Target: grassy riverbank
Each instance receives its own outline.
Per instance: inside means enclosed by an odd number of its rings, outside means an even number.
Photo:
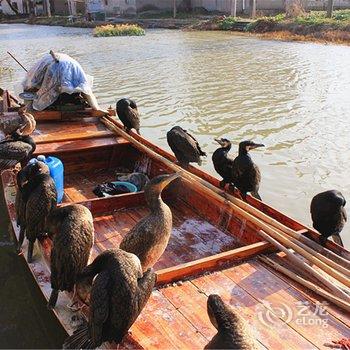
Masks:
[[[270,17],[261,17],[254,20],[250,20],[246,18],[237,18],[222,16],[213,16],[209,17],[197,16],[192,17],[187,14],[185,16],[180,14],[178,19],[169,18],[170,14],[159,16],[141,16],[137,18],[116,18],[111,22],[103,22],[101,21],[89,22],[82,18],[78,18],[73,21],[66,17],[62,16],[26,18],[0,19],[0,23],[23,23],[39,25],[43,25],[91,28],[99,26],[115,24],[136,24],[143,28],[183,29],[198,30],[244,31],[261,37],[282,40],[312,41],[329,43],[346,44],[350,44],[350,10],[339,10],[334,12],[332,19],[326,18],[325,11],[313,11],[295,18],[286,18],[284,14],[280,14]]]
[[[343,43],[350,44],[350,10],[340,10],[335,12],[332,18],[326,18],[326,12],[322,11],[313,11],[294,18],[286,18],[284,14],[279,14],[272,17],[262,17],[255,20],[246,21],[246,19],[220,16],[193,26],[192,29],[205,30],[229,30],[234,31],[242,28],[242,23],[246,23],[244,31],[265,37],[282,40],[314,41],[321,42]]]

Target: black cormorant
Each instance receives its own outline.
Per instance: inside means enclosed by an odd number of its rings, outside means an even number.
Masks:
[[[244,200],[248,191],[257,199],[261,200],[259,193],[258,194],[261,178],[261,174],[258,166],[254,163],[249,154],[249,150],[265,146],[262,144],[257,144],[252,141],[244,141],[239,143],[239,152],[238,156],[234,159],[233,163],[232,174],[233,182],[234,186],[238,188]]]
[[[224,303],[219,295],[212,294],[208,296],[207,305],[207,311],[211,322],[218,331],[217,333],[205,347],[205,349],[231,349],[254,350],[258,349],[256,341],[249,332],[244,320],[240,317],[238,313],[229,307]]]
[[[15,201],[16,217],[17,224],[20,228],[19,239],[17,249],[18,253],[21,251],[21,247],[25,236],[26,218],[26,201],[23,197],[23,193],[25,192],[25,187],[28,181],[29,169],[33,164],[28,164],[17,173],[17,189]],[[43,162],[38,162],[37,166],[39,167],[38,172],[45,174],[49,174],[49,169],[47,165]]]
[[[63,348],[76,349],[87,349],[96,348],[106,341],[113,341],[120,343],[146,304],[150,296],[156,280],[156,276],[152,269],[148,269],[143,275],[139,259],[135,255],[116,248],[115,250],[107,250],[102,253],[88,266],[81,273],[80,278],[92,278],[97,275],[93,283],[89,304],[90,306],[88,323],[77,329],[72,336],[67,339],[63,345]]]
[[[28,161],[31,156],[36,149],[36,145],[32,137],[28,136],[21,136],[15,132],[14,132],[9,139],[6,139],[0,142],[0,172],[3,170],[15,167],[17,163],[22,162]]]
[[[171,182],[181,175],[178,173],[167,175],[160,175],[152,179],[145,187],[145,197],[151,213],[138,222],[124,237],[120,244],[120,248],[126,251],[137,255],[141,262],[142,270],[145,271],[156,263],[166,249],[172,230],[172,214],[170,209],[163,201],[161,197],[162,190]]]
[[[219,139],[214,139],[221,147],[214,152],[212,156],[212,160],[214,167],[216,171],[223,179],[220,183],[220,188],[224,188],[226,184],[232,184],[233,180],[232,170],[233,168],[233,160],[228,154],[231,148],[231,143],[228,139],[223,138]]]
[[[196,139],[190,134],[179,126],[174,126],[167,134],[167,141],[169,146],[175,155],[180,164],[187,166],[191,161],[199,164],[197,165],[201,165],[202,160],[201,159],[202,156],[206,156],[206,153],[202,151]]]
[[[311,202],[310,210],[314,228],[321,234],[320,239],[320,244],[325,245],[328,237],[332,236],[335,242],[343,247],[343,243],[340,234],[347,220],[347,214],[345,208],[346,200],[340,191],[334,190],[330,190],[318,194],[314,196]]]
[[[52,291],[48,304],[48,308],[53,309],[57,301],[59,291],[72,291],[77,277],[88,263],[89,258],[94,238],[94,233],[93,218],[89,209],[82,205],[78,204],[73,204],[57,208],[51,211],[47,218],[47,231],[50,238],[53,239],[53,246],[51,252],[51,283]]]
[[[140,122],[139,115],[137,107],[136,102],[130,99],[122,98],[124,99],[121,99],[117,102],[116,107],[117,114],[119,118],[123,124],[128,133],[131,129],[135,129],[138,134],[140,134]]]
[[[37,161],[37,162],[31,164],[28,168],[26,176],[28,181],[22,189],[22,197],[26,204],[25,225],[26,237],[29,241],[28,250],[28,262],[32,261],[33,246],[36,239],[45,233],[46,229],[46,220],[49,213],[57,206],[57,191],[53,180],[48,173],[42,173],[42,162]]]

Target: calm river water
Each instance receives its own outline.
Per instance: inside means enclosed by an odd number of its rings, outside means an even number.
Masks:
[[[142,115],[142,134],[161,146],[167,148],[165,135],[172,125],[178,124],[192,132],[209,155],[203,166],[208,172],[215,174],[211,162],[211,155],[216,148],[214,137],[226,137],[232,140],[235,146],[231,154],[235,155],[238,142],[245,139],[253,139],[266,145],[265,150],[255,151],[252,155],[262,172],[261,197],[268,203],[310,226],[309,204],[313,195],[327,189],[339,189],[350,200],[349,158],[350,154],[350,47],[341,46],[265,41],[254,38],[219,32],[190,32],[159,30],[148,30],[145,37],[93,38],[89,29],[19,25],[0,25],[0,65],[14,68],[12,73],[5,72],[0,75],[0,86],[15,90],[24,73],[5,52],[10,50],[28,68],[43,54],[51,50],[67,53],[79,61],[87,73],[94,76],[94,92],[102,106],[114,105],[120,97],[130,97],[136,100]],[[349,225],[343,232],[343,240],[350,247]],[[50,346],[45,340],[42,345]],[[6,225],[0,228],[6,231]]]

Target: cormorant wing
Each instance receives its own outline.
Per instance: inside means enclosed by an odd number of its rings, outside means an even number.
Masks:
[[[137,108],[133,108],[129,106],[128,109],[128,118],[130,119],[131,123],[136,130],[139,130],[140,126],[140,121],[138,112]]]
[[[25,198],[28,198],[26,206],[26,212],[27,234],[44,233],[45,227],[45,220],[49,212],[56,206],[57,200],[57,194],[55,186],[52,181],[52,184],[45,187],[41,185],[35,188],[32,193],[31,189],[28,183],[25,188],[26,190]],[[29,197],[26,197],[28,194],[29,192]]]
[[[186,131],[188,130],[184,130],[187,135],[191,138],[192,138],[192,139],[195,143],[198,151],[201,156],[206,156],[208,155],[204,152],[202,150],[198,142],[191,134]]]
[[[108,271],[103,271],[98,274],[93,283],[90,299],[90,316],[89,318],[90,334],[93,345],[98,346],[104,341],[103,336],[103,332],[104,324],[108,318],[109,312],[109,306],[110,298],[108,285],[110,280],[109,273]]]
[[[138,279],[138,285],[137,304],[138,308],[137,312],[137,316],[140,313],[147,302],[151,294],[156,281],[156,275],[152,269],[148,269],[140,279]]]

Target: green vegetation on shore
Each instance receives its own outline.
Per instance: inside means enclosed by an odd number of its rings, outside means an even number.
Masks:
[[[145,30],[139,26],[135,24],[122,24],[118,25],[108,24],[107,25],[97,26],[93,31],[93,35],[97,37],[121,36],[140,36],[145,35]]]

